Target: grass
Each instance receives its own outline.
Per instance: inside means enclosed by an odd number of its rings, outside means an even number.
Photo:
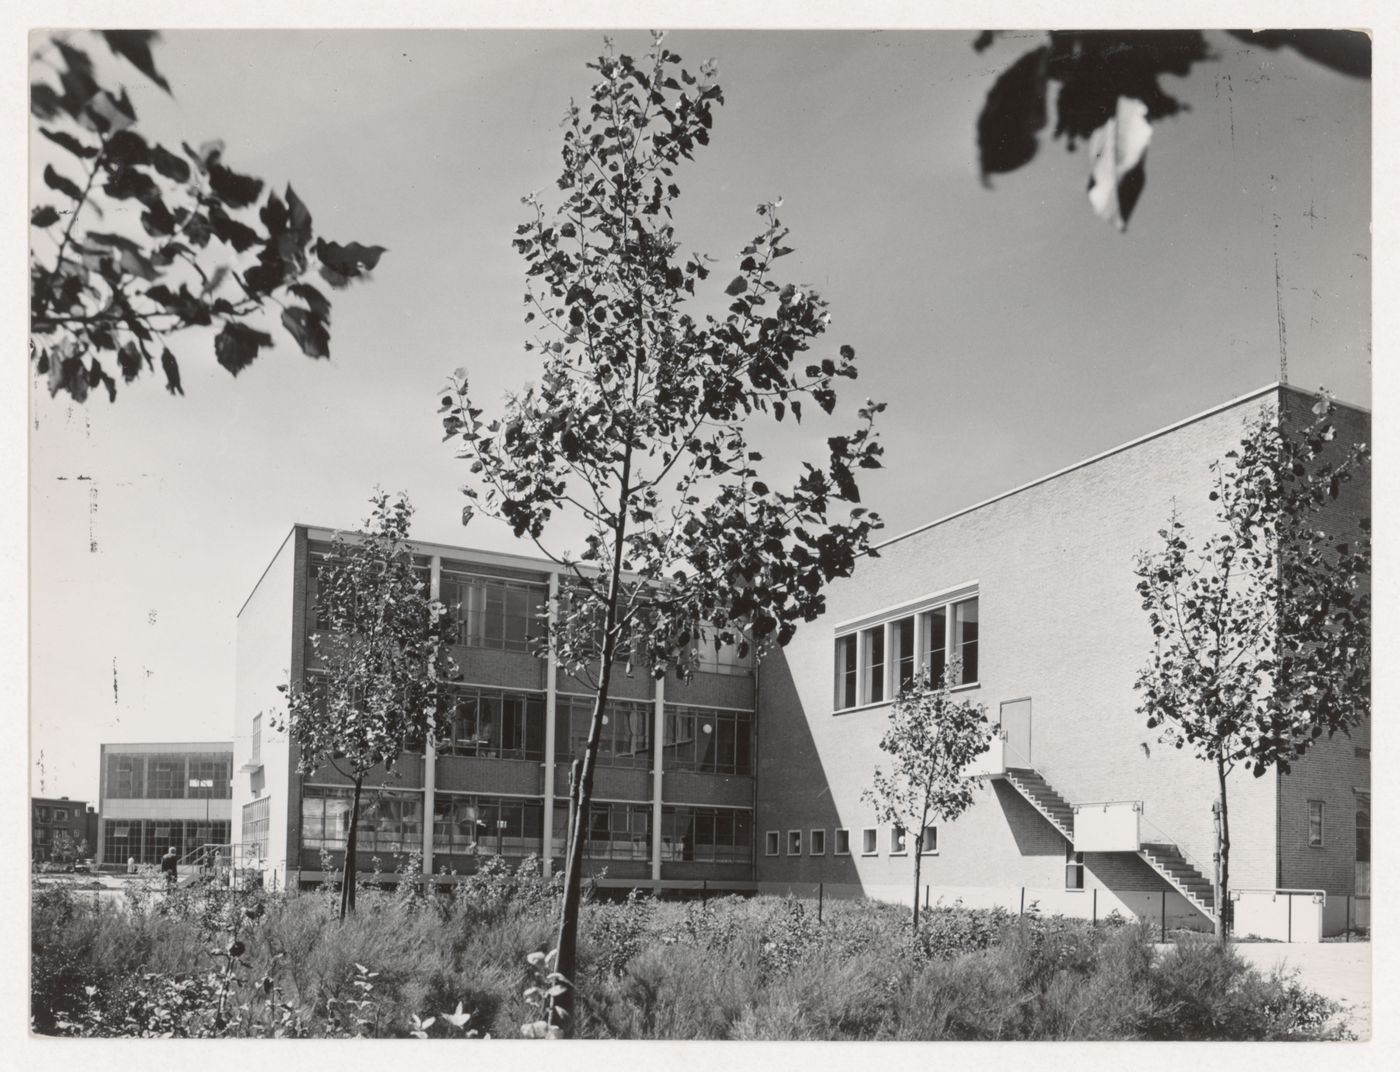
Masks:
[[[1223,955],[1208,941],[1189,941],[1155,956],[1150,928],[1114,919],[1095,928],[1083,921],[950,907],[928,911],[916,936],[903,908],[869,900],[828,902],[819,923],[812,902],[772,897],[679,902],[634,897],[625,903],[586,905],[580,930],[580,1037],[642,1039],[1310,1039],[1350,1037],[1337,1005],[1282,973],[1260,974],[1228,949]],[[255,892],[134,896],[130,905],[94,905],[60,889],[35,894],[32,964],[34,1030],[51,1034],[136,1035],[432,1036],[476,1033],[514,1039],[537,1014],[524,997],[532,978],[526,957],[551,946],[557,908],[556,889],[532,873],[496,865],[472,877],[450,898],[365,891],[356,915],[340,925],[331,893],[271,898]],[[460,1004],[471,1020],[463,1029],[442,1018]]]

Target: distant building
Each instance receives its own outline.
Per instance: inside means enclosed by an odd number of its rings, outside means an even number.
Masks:
[[[97,833],[97,811],[84,801],[61,797],[57,798],[33,797],[31,801],[32,862],[66,862],[93,857],[96,853]]]
[[[569,818],[568,789],[571,759],[583,753],[593,706],[591,689],[528,651],[532,622],[557,589],[560,568],[535,559],[415,542],[425,583],[457,619],[454,655],[462,676],[451,688],[451,733],[425,756],[422,743],[402,756],[392,776],[372,771],[362,798],[355,868],[391,872],[416,850],[426,871],[468,873],[490,856],[516,862],[534,854],[548,871],[561,869]],[[755,694],[752,661],[711,649],[689,685],[615,672],[588,823],[587,866],[606,887],[658,889],[754,889],[753,845]],[[346,777],[328,767],[303,778],[296,770],[297,753],[285,734],[273,734],[268,718],[286,707],[279,685],[305,686],[320,671],[309,638],[316,628],[315,574],[334,537],[332,531],[296,524],[238,614],[233,804],[242,858],[256,860],[268,883],[319,883],[324,852],[338,870],[343,864],[352,791]]]
[[[204,844],[229,844],[232,749],[229,742],[204,743],[105,743],[100,747],[100,819],[97,850],[98,863],[105,868],[124,867],[133,856],[138,864],[155,864],[173,846],[182,858]]]
[[[1159,741],[1136,710],[1135,676],[1151,656],[1153,640],[1132,573],[1136,553],[1157,547],[1174,506],[1191,534],[1204,535],[1214,526],[1208,465],[1239,445],[1245,420],[1267,405],[1293,423],[1309,421],[1314,396],[1275,384],[886,541],[848,580],[830,585],[824,619],[801,627],[781,658],[762,662],[757,816],[762,842],[756,874],[761,891],[860,893],[908,902],[913,898],[911,852],[925,852],[921,896],[932,902],[1039,906],[1042,911],[1102,917],[1113,911],[1204,929],[1214,924],[1212,803],[1219,794],[1213,766]],[[1282,889],[1326,893],[1325,929],[1340,930],[1348,913],[1368,912],[1370,844],[1370,718],[1351,735],[1320,740],[1287,776],[1273,770],[1258,778],[1240,768],[1230,779],[1231,885],[1263,913],[1302,912],[1314,897],[1306,893],[1288,910]],[[878,748],[892,699],[919,666],[937,673],[956,654],[963,658],[963,696],[984,706],[1002,731],[982,769],[992,776],[970,810],[953,823],[907,832],[879,824],[860,796],[885,756]],[[1369,476],[1346,485],[1328,520],[1337,532],[1353,531],[1369,509]],[[1370,442],[1370,414],[1339,404],[1335,418],[1340,441]]]

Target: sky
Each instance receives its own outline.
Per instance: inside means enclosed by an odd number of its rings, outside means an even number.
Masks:
[[[1266,52],[1211,33],[1218,57],[1163,85],[1190,109],[1155,126],[1144,193],[1125,235],[1092,216],[1084,193],[1089,159],[1045,137],[1032,164],[983,188],[976,171],[975,120],[995,76],[1041,37],[1017,35],[975,54],[970,32],[681,31],[665,42],[693,68],[714,56],[725,95],[708,148],[680,173],[676,228],[684,247],[717,257],[716,288],[759,223],[753,206],[780,195],[794,253],[782,265],[830,301],[829,346],[853,345],[861,372],[834,421],[784,425],[770,443],[780,467],[813,455],[867,396],[889,403],[879,425],[888,467],[861,479],[865,503],[884,517],[889,537],[1278,379],[1283,317],[1289,381],[1371,406],[1371,87],[1285,52]],[[155,54],[175,96],[127,79],[148,138],[195,143],[221,137],[231,166],[297,189],[324,236],[388,247],[373,280],[334,295],[331,361],[311,362],[286,337],[235,380],[214,362],[209,336],[189,335],[178,346],[186,397],[173,398],[151,377],[79,407],[29,384],[30,790],[95,799],[100,741],[226,740],[231,729],[236,614],[293,523],[354,527],[374,487],[407,492],[417,509],[414,535],[427,540],[525,552],[501,526],[459,523],[466,469],[443,441],[435,407],[448,373],[465,367],[478,397],[496,401],[535,377],[539,365],[523,349],[523,266],[509,244],[527,192],[552,190],[567,101],[585,95],[601,31],[395,31],[169,31]],[[633,29],[614,34],[619,51],[644,53],[649,36]]]

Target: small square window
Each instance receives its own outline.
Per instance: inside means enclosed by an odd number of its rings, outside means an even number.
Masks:
[[[1308,847],[1324,847],[1324,801],[1308,801]]]
[[[896,825],[890,830],[890,849],[891,855],[901,855],[907,853],[907,843],[906,832],[902,826]]]
[[[813,856],[821,856],[825,854],[825,837],[826,831],[823,829],[814,829],[810,831],[809,850],[809,854]]]
[[[788,833],[788,841],[787,854],[790,856],[797,856],[801,855],[802,847],[802,832],[799,830],[790,830]]]
[[[920,854],[936,854],[938,851],[938,831],[937,827],[932,825],[923,827],[922,835],[920,841]]]
[[[877,832],[876,828],[862,828],[862,854],[868,856],[876,855],[878,851]]]
[[[767,831],[765,835],[765,852],[767,856],[779,856],[780,838],[779,831]]]
[[[834,831],[834,855],[842,856],[846,856],[850,855],[850,834],[849,830],[839,828]]]

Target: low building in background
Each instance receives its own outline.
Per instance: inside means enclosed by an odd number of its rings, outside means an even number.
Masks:
[[[82,800],[74,800],[65,796],[56,798],[31,797],[31,860],[35,863],[58,863],[67,864],[92,858],[97,851],[97,810]]]
[[[516,863],[535,855],[547,873],[561,869],[569,820],[570,763],[583,752],[594,698],[590,688],[530,652],[530,631],[561,583],[558,566],[535,559],[415,542],[425,587],[451,609],[457,629],[453,654],[462,674],[451,690],[451,729],[446,739],[405,752],[392,773],[371,772],[363,791],[355,869],[394,872],[419,852],[423,872],[467,874],[491,858]],[[586,850],[587,867],[603,887],[753,891],[755,683],[752,661],[711,649],[689,685],[615,672],[595,779]],[[234,806],[240,866],[257,866],[268,884],[313,884],[322,880],[324,859],[336,870],[344,866],[352,783],[332,767],[299,776],[296,748],[269,724],[286,707],[280,685],[306,687],[320,670],[310,639],[317,627],[315,579],[333,531],[296,524],[239,613],[237,643]]]
[[[100,819],[97,842],[97,860],[104,869],[125,868],[131,858],[138,864],[157,864],[171,846],[182,860],[206,845],[229,845],[230,839],[232,748],[228,741],[199,743],[104,743],[100,750]]]
[[[757,816],[762,846],[756,870],[760,891],[871,895],[909,903],[913,896],[911,852],[925,853],[920,898],[1103,918],[1113,911],[1170,926],[1209,928],[1214,924],[1212,804],[1218,795],[1214,766],[1160,741],[1137,712],[1136,675],[1152,656],[1153,638],[1132,571],[1137,553],[1156,547],[1175,507],[1190,534],[1203,535],[1215,525],[1208,466],[1239,445],[1246,419],[1266,406],[1311,418],[1312,395],[1274,384],[884,542],[847,580],[829,586],[827,615],[801,627],[781,657],[762,662]],[[1240,767],[1229,781],[1231,888],[1242,927],[1268,927],[1273,938],[1369,922],[1370,718],[1351,735],[1320,740],[1288,776],[1272,769],[1259,779]],[[878,748],[893,697],[921,666],[938,676],[954,655],[962,658],[960,695],[984,705],[1002,730],[982,768],[989,776],[972,808],[952,824],[911,832],[880,825],[861,797],[883,755]],[[1370,509],[1369,477],[1348,484],[1327,517],[1337,533],[1353,532]],[[1339,404],[1335,416],[1339,441],[1370,442],[1370,414]]]

